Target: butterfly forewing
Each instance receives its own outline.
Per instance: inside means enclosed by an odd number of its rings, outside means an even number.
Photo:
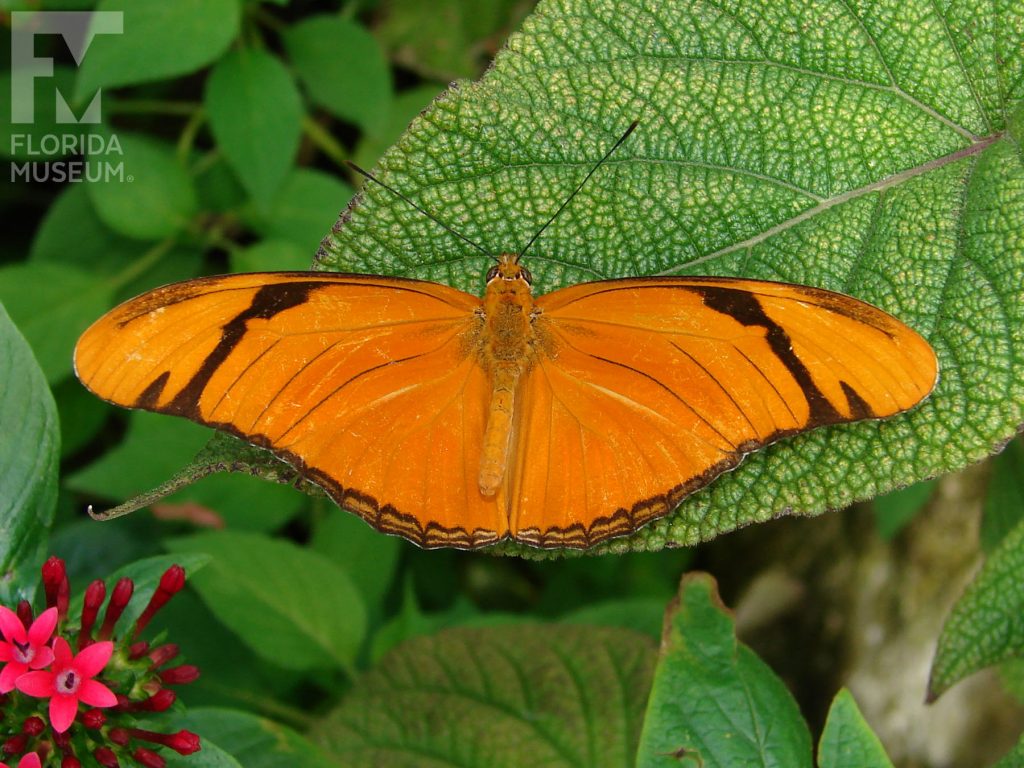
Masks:
[[[685,496],[737,464],[746,453],[786,435],[829,424],[889,416],[914,406],[930,392],[937,378],[937,362],[929,345],[915,332],[882,311],[850,297],[802,286],[737,279],[682,278],[619,280],[573,286],[537,299],[540,355],[524,387],[514,475],[510,492],[512,529],[520,538],[542,546],[586,546],[630,531],[668,512]]]
[[[479,299],[443,285],[387,278],[310,273],[266,273],[195,280],[162,288],[131,300],[104,316],[83,335],[76,349],[76,370],[82,382],[99,396],[118,405],[180,415],[228,431],[270,449],[324,487],[339,504],[363,516],[378,529],[400,534],[422,545],[478,546],[501,537],[508,531],[495,499],[479,496],[475,471],[490,387],[478,358],[475,337],[479,330]]]

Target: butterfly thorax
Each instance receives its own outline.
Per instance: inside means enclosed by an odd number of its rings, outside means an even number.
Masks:
[[[518,263],[518,254],[503,254],[488,273],[484,303],[484,326],[481,338],[480,352],[483,364],[491,379],[492,391],[481,458],[479,482],[481,493],[488,497],[495,494],[505,475],[511,440],[516,391],[521,377],[530,365],[534,347],[533,315],[534,311],[529,272]]]

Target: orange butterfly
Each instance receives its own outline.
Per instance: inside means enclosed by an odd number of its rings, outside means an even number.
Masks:
[[[883,311],[849,296],[799,285],[733,278],[631,278],[575,285],[533,298],[530,275],[516,254],[504,254],[489,271],[484,299],[443,285],[402,278],[317,272],[255,273],[196,279],[158,288],[116,307],[85,332],[75,350],[76,373],[92,392],[117,405],[183,416],[267,448],[375,528],[429,547],[474,548],[509,539],[540,547],[585,548],[669,514],[682,499],[738,464],[745,454],[780,438],[820,426],[893,415],[916,405],[931,392],[939,371],[933,350],[917,333]]]
[[[485,299],[436,283],[385,277],[323,273],[259,273],[195,279],[157,289],[118,306],[84,333],[75,351],[76,374],[91,391],[114,404],[183,416],[265,446],[326,490],[335,501],[382,531],[399,534],[424,547],[476,547],[509,538],[541,547],[588,547],[670,513],[680,500],[740,462],[744,454],[786,435],[829,424],[889,416],[912,407],[929,394],[937,378],[937,361],[927,342],[893,317],[852,297],[804,286],[730,278],[634,278],[575,285],[532,299],[529,274],[514,255],[504,255],[489,274]]]

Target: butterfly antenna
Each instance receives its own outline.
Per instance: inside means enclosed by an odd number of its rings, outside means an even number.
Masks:
[[[574,190],[547,221],[533,236],[523,249],[519,253],[520,259],[543,232],[562,212],[597,170],[631,134],[638,126],[640,120],[634,120],[620,138],[590,170]]]
[[[402,193],[352,162],[345,160],[346,164],[354,171],[369,180],[374,182],[397,197],[456,237],[460,239],[496,262],[496,257],[481,246],[442,221]]]

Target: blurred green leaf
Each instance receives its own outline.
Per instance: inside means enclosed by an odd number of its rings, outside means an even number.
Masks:
[[[188,589],[176,596],[153,620],[153,635],[163,631],[181,648],[184,662],[197,665],[201,671],[199,679],[188,687],[186,695],[190,712],[194,706],[248,706],[254,701],[286,701],[297,683],[295,672],[286,670],[258,656],[218,619],[193,590]]]
[[[387,116],[392,95],[390,71],[384,54],[376,40],[365,28],[350,20],[335,15],[321,15],[304,20],[288,28],[283,37],[288,56],[312,100],[339,118],[356,124],[371,132],[379,129]]]
[[[721,602],[714,581],[708,574],[694,573],[683,576],[677,600],[667,610],[661,646],[661,653],[647,707],[636,765],[640,768],[651,766],[678,766],[686,757],[706,768],[727,768],[742,765],[788,768],[811,767],[811,736],[793,697],[769,667],[736,639],[731,615]]]
[[[1010,442],[1001,454],[995,457],[992,463],[992,471],[985,500],[980,531],[980,539],[983,550],[987,553],[991,553],[1009,532],[1024,519],[1024,440],[1019,437]]]
[[[191,178],[175,157],[171,148],[142,135],[119,132],[113,135],[121,151],[108,151],[104,156],[90,158],[90,168],[96,168],[95,174],[100,175],[104,167],[123,167],[123,173],[112,173],[88,184],[87,189],[100,219],[114,231],[127,237],[145,240],[157,240],[174,234],[185,228],[198,208],[196,193]]]
[[[449,630],[434,636],[415,639],[394,650],[358,681],[341,704],[318,725],[312,735],[339,763],[353,768],[421,765],[426,757],[437,764],[487,768],[510,766],[623,766],[631,763],[655,654],[649,637],[621,629],[538,625]]]
[[[321,555],[290,543],[248,533],[211,532],[173,540],[168,544],[174,552],[201,552],[211,555],[213,562],[192,583],[212,611],[258,655],[286,669],[301,670],[335,667],[350,671],[365,633],[365,608],[348,575]]]
[[[0,301],[0,433],[3,437],[0,441],[0,572],[5,576],[0,582],[0,602],[11,607],[21,598],[31,599],[38,579],[38,570],[44,558],[57,498],[57,478],[60,438],[56,407],[45,379],[26,340],[17,329]]]
[[[305,270],[310,269],[313,260],[310,251],[291,241],[285,240],[265,240],[246,248],[235,251],[230,256],[231,272],[242,272]]]
[[[361,593],[367,606],[380,612],[382,601],[395,576],[403,541],[393,536],[382,536],[363,521],[354,515],[329,507],[327,513],[317,521],[310,544],[313,549],[328,558],[347,573]]]
[[[1017,235],[1024,224],[1024,171],[1019,146],[1006,132],[1008,119],[1024,121],[1024,45],[1006,2],[990,13],[962,5],[940,6],[919,0],[902,3],[887,19],[827,0],[795,5],[757,1],[725,14],[701,5],[569,0],[539,6],[480,81],[445,92],[385,155],[377,169],[380,177],[492,253],[520,250],[634,119],[641,121],[635,133],[593,177],[525,256],[537,294],[584,280],[651,274],[711,274],[782,280],[837,290],[879,305],[922,333],[937,351],[942,371],[937,389],[919,408],[894,418],[814,431],[760,450],[663,520],[600,549],[617,552],[687,544],[791,511],[816,514],[965,466],[984,457],[1018,431],[1024,419],[1024,260]],[[369,184],[324,244],[322,263],[330,269],[422,277],[479,293],[488,260],[386,191]]]
[[[191,755],[179,755],[168,750],[166,754],[166,768],[249,768],[241,763],[211,739],[203,739],[201,745],[201,752]]]
[[[66,478],[67,487],[93,498],[120,503],[159,485],[189,462],[209,438],[209,430],[190,422],[139,411],[131,412],[127,433],[122,443],[95,462]],[[162,517],[210,525],[216,518],[235,530],[270,531],[279,527],[296,514],[306,501],[306,496],[286,485],[269,485],[255,478],[241,474],[222,474],[204,478],[160,501],[159,510]]]
[[[200,210],[218,213],[227,212],[233,214],[247,202],[248,197],[238,178],[228,165],[223,155],[216,155],[197,165],[194,181],[200,203]]]
[[[267,201],[276,194],[293,164],[300,140],[303,111],[300,96],[287,69],[273,56],[259,49],[239,49],[228,54],[215,67],[207,80],[204,101],[213,135],[228,161],[246,189],[256,200]]]
[[[664,610],[664,600],[647,596],[603,601],[574,610],[561,617],[561,622],[597,626],[612,626],[635,630],[656,639],[660,639]]]
[[[299,168],[293,171],[288,177],[279,193],[270,204],[253,206],[248,217],[253,228],[267,238],[289,240],[307,251],[311,261],[321,240],[329,230],[334,220],[353,194],[351,187],[332,176],[315,170]]]
[[[163,0],[101,0],[96,7],[97,12],[123,12],[123,34],[99,34],[94,37],[79,68],[75,94],[78,102],[90,98],[97,88],[126,85],[153,81],[190,73],[218,59],[238,34],[241,12],[239,0],[176,0],[170,3]]]
[[[99,219],[88,195],[87,184],[74,184],[67,187],[49,208],[33,239],[29,261],[66,265],[96,273],[113,274],[125,268],[140,252],[140,244],[114,232]]]
[[[82,135],[86,133],[78,123],[61,123],[57,121],[56,111],[57,93],[70,97],[75,70],[66,66],[54,65],[52,77],[34,77],[33,84],[32,123],[14,123],[11,109],[13,102],[12,71],[0,72],[0,92],[6,95],[0,101],[0,157],[16,159],[14,166],[21,174],[24,161],[37,162],[48,162],[72,154],[82,153]],[[13,183],[16,179],[16,172],[12,169],[9,177]]]
[[[1020,577],[1024,570],[1024,523],[1020,523],[1006,536],[986,560],[981,570],[954,607],[941,632],[928,686],[928,699],[934,700],[955,683],[976,671],[1004,660],[1022,655],[1024,651],[1024,580]]]
[[[851,693],[845,687],[837,694],[832,703],[819,746],[818,755],[818,768],[892,768],[892,764],[878,738],[864,719]]]
[[[477,76],[495,53],[504,35],[516,27],[533,5],[532,0],[436,0],[430,4],[412,0],[390,0],[381,7],[383,18],[376,28],[376,32],[393,57],[402,65],[429,77],[446,81]]]
[[[353,154],[354,162],[364,168],[373,167],[386,150],[397,140],[408,127],[411,121],[423,111],[442,91],[442,85],[427,84],[398,93],[392,102],[385,121],[372,133],[367,132],[362,135]]]
[[[72,374],[72,350],[79,335],[109,307],[113,290],[107,280],[83,270],[51,263],[38,262],[17,264],[0,268],[0,298],[28,340],[49,383],[55,383]]]
[[[936,484],[934,480],[920,482],[878,497],[873,501],[876,523],[880,536],[886,540],[890,540],[912,520],[923,508],[934,492]]]
[[[260,532],[271,532],[280,528],[297,514],[308,501],[308,497],[289,485],[277,484],[268,484],[259,479],[245,474],[229,473],[207,477],[161,501],[158,509],[162,517],[175,518],[175,511],[179,509],[184,520],[189,520],[188,509],[194,505],[209,509],[232,530]]]
[[[327,758],[320,749],[294,730],[271,720],[238,710],[203,707],[189,709],[186,715],[178,720],[174,727],[183,727],[197,733],[202,737],[211,739],[246,768],[337,768],[337,763]]]
[[[127,432],[122,442],[93,463],[65,478],[66,485],[71,489],[96,499],[123,500],[158,485],[191,459],[209,438],[209,430],[187,421],[141,411],[133,411],[129,416]]]
[[[67,377],[52,387],[53,396],[56,401],[60,417],[61,457],[64,458],[81,449],[96,435],[103,426],[109,413],[109,407],[89,392],[74,377]]]

